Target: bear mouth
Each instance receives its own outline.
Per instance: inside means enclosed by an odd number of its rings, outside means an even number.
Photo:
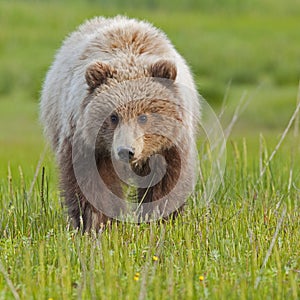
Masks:
[[[152,156],[146,158],[144,157],[140,158],[136,158],[131,161],[130,164],[132,171],[137,175],[143,177],[147,176],[151,173],[151,169],[153,168],[152,164],[150,163],[151,157],[154,155],[150,155]]]
[[[147,166],[149,160],[149,156],[148,158],[140,157],[133,157],[129,162],[130,165],[132,169],[136,174],[137,172],[137,171],[145,168],[145,166]]]

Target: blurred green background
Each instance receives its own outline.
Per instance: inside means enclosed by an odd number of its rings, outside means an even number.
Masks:
[[[38,118],[38,103],[43,79],[64,37],[73,30],[86,19],[97,15],[110,16],[122,14],[141,19],[146,19],[165,31],[177,49],[185,58],[193,70],[199,91],[218,113],[226,94],[227,99],[223,123],[226,127],[235,108],[244,94],[251,100],[237,122],[233,135],[240,137],[257,137],[260,132],[271,138],[276,138],[286,125],[295,107],[300,76],[300,0],[251,0],[239,1],[235,0],[221,1],[204,0],[170,1],[166,0],[124,1],[120,0],[60,1],[8,1],[0,0],[0,175],[6,174],[8,163],[14,167],[24,163],[33,170],[44,147],[44,140]]]

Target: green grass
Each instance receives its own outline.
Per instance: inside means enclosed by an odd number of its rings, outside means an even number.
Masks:
[[[0,299],[148,299],[300,299],[300,273],[300,137],[291,129],[271,162],[267,163],[295,108],[300,72],[299,1],[219,1],[218,6],[211,1],[138,1],[134,2],[114,0],[109,2],[77,1],[0,1]],[[128,223],[118,224],[100,234],[83,235],[70,228],[66,214],[61,205],[57,181],[57,172],[53,156],[48,150],[41,166],[37,167],[45,145],[38,119],[38,99],[43,79],[55,52],[64,37],[85,19],[97,15],[111,16],[119,13],[125,13],[130,16],[148,20],[164,30],[192,67],[201,93],[218,113],[227,92],[226,109],[221,121],[226,128],[243,94],[250,100],[246,108],[241,114],[227,142],[227,165],[223,183],[209,204],[201,203],[200,197],[203,193],[201,182],[187,204],[185,213],[172,222],[136,225]],[[264,166],[267,170],[259,176]]]
[[[190,198],[185,213],[173,222],[135,225],[129,223],[113,224],[112,228],[98,235],[82,235],[70,229],[61,206],[56,186],[51,175],[52,169],[46,168],[43,182],[41,171],[31,197],[28,192],[32,178],[23,171],[21,176],[16,175],[1,185],[1,208],[6,211],[1,216],[1,261],[6,274],[13,283],[16,290],[21,297],[64,299],[78,298],[91,299],[138,299],[139,295],[144,299],[194,299],[198,298],[221,299],[299,299],[299,255],[300,225],[299,192],[295,188],[300,185],[299,172],[299,158],[291,159],[284,150],[278,152],[264,176],[259,179],[259,160],[266,161],[269,156],[267,146],[262,143],[262,154],[257,150],[247,154],[248,145],[237,141],[228,146],[229,163],[226,171],[224,185],[209,205],[203,205],[198,201],[195,206]],[[2,273],[0,288],[3,298],[11,297],[11,293]],[[271,242],[280,223],[279,229],[266,266],[262,267],[263,262],[269,250]],[[140,273],[138,282],[134,279],[136,272]],[[289,139],[288,145],[299,146],[294,144]],[[204,281],[199,281],[199,276],[204,276]],[[259,277],[259,286],[254,288]],[[196,193],[202,194],[200,187]],[[157,261],[153,260],[154,255],[158,257]]]

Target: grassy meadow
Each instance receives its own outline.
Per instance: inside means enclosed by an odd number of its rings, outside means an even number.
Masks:
[[[300,75],[300,3],[294,0],[219,1],[218,5],[208,0],[169,1],[165,0],[131,1],[10,1],[1,0],[0,5],[0,299],[300,299],[300,146],[299,117],[293,114],[300,99],[299,83]],[[38,119],[38,102],[43,79],[56,51],[65,36],[86,19],[98,15],[111,16],[122,14],[148,20],[166,32],[178,50],[186,59],[193,70],[199,91],[220,117],[225,133],[229,133],[227,141],[227,162],[223,182],[211,201],[203,204],[199,199],[205,191],[201,179],[196,190],[187,202],[185,213],[172,222],[135,225],[128,223],[113,224],[110,229],[98,234],[82,235],[70,227],[59,193],[57,182],[57,172],[53,156],[45,143]],[[235,116],[235,112],[240,103],[242,108]]]

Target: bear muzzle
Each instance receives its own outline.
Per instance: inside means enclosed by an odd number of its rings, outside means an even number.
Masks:
[[[128,162],[133,159],[135,153],[133,148],[131,147],[123,146],[119,146],[117,149],[118,159],[122,160],[120,161]]]

